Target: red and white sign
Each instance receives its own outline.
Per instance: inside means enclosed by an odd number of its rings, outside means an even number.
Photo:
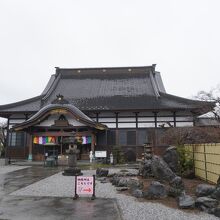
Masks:
[[[94,178],[92,177],[80,176],[75,177],[77,178],[76,183],[76,194],[87,194],[91,195],[93,194]]]

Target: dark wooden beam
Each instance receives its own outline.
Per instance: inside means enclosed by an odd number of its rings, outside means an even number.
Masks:
[[[153,112],[154,114],[154,118],[155,128],[157,128],[157,116],[158,112]]]
[[[116,130],[118,127],[118,114],[120,113],[116,112],[115,111],[116,124]]]
[[[176,128],[176,112],[174,110],[173,115],[174,128],[175,126]]]

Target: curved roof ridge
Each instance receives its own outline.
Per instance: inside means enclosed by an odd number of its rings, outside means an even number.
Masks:
[[[107,129],[107,126],[104,125],[100,123],[95,122],[76,107],[74,105],[70,104],[51,104],[47,105],[42,108],[30,118],[27,120],[21,123],[14,126],[13,127],[12,129],[19,130],[26,128],[31,125],[31,126],[42,121],[39,119],[45,119],[45,114],[46,114],[50,111],[56,110],[59,109],[66,110],[73,114],[77,119],[78,120],[85,123],[90,126],[99,129]]]

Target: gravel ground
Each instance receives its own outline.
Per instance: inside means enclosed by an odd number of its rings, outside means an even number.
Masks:
[[[190,219],[197,220],[219,220],[215,217],[213,215],[209,215],[205,213],[197,214],[183,212],[183,211],[170,208],[163,205],[149,202],[141,202],[137,201],[134,197],[124,195],[116,192],[115,188],[109,183],[101,183],[98,181],[96,181],[96,196],[99,198],[116,198],[124,219],[125,220],[170,220],[186,220]],[[21,189],[10,194],[10,195],[23,196],[40,196],[63,197],[72,197],[74,190],[74,177],[68,176],[62,176],[62,172],[54,175]],[[86,171],[83,171],[84,176],[90,176],[96,173],[95,171],[90,170]],[[110,173],[118,172],[121,170],[111,169]]]
[[[27,168],[30,166],[20,166],[8,165],[6,166],[0,166],[0,174],[4,174],[15,171]]]

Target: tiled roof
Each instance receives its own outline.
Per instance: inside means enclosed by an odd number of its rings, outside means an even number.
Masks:
[[[52,75],[46,87],[41,95],[35,98],[12,104],[0,106],[0,113],[9,111],[37,111],[44,106],[49,105],[56,97],[59,94],[63,95],[66,100],[81,110],[152,110],[159,110],[163,109],[170,110],[180,109],[185,110],[194,110],[203,112],[208,111],[213,107],[213,103],[190,100],[168,94],[166,92],[159,72],[155,72],[155,65],[142,67],[105,68],[69,69],[56,68],[56,74]],[[208,109],[204,109],[205,105]]]

